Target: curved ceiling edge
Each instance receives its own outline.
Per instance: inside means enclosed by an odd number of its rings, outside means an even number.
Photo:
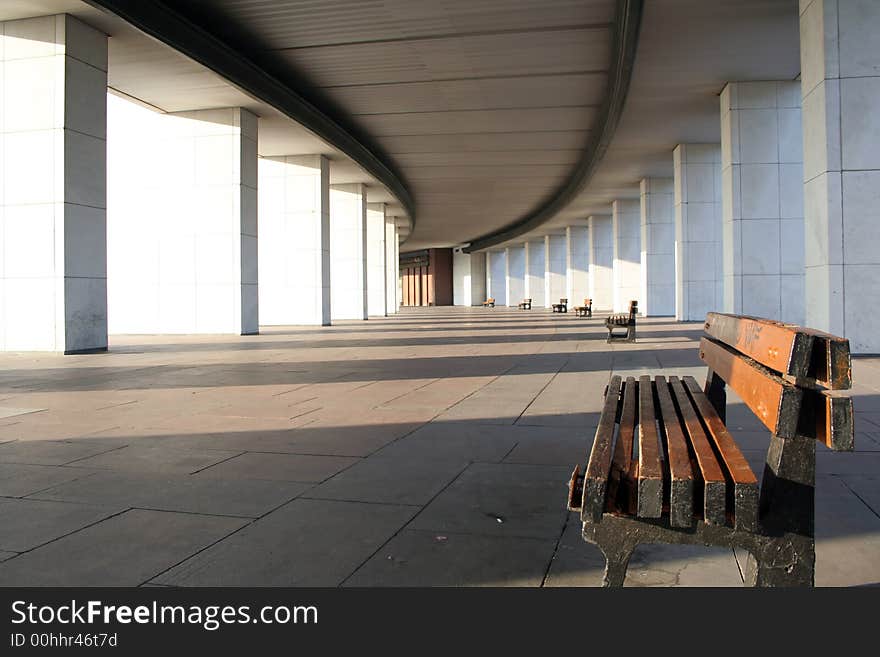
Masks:
[[[407,211],[411,230],[415,224],[415,201],[401,175],[392,164],[382,159],[368,147],[318,107],[252,62],[246,55],[242,54],[161,2],[144,2],[140,0],[84,0],[89,4],[114,14],[148,35],[166,44],[216,73],[237,87],[274,107],[341,151],[388,188]]]
[[[589,181],[611,142],[623,109],[629,88],[638,42],[639,31],[643,8],[643,0],[618,0],[616,12],[612,51],[612,64],[606,96],[597,124],[602,126],[598,132],[594,132],[569,178],[557,189],[549,200],[540,207],[506,227],[473,240],[463,250],[467,253],[483,250],[515,238],[536,228],[552,218],[575,198]]]

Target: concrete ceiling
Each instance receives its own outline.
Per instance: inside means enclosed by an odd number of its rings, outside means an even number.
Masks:
[[[180,0],[168,4],[211,26],[214,33],[281,75],[307,85],[372,138],[397,166],[415,198],[418,219],[406,249],[462,244],[508,225],[542,205],[571,172],[587,141],[605,96],[612,46],[615,0]],[[793,79],[799,74],[797,0],[652,0],[646,2],[629,96],[611,146],[580,196],[548,223],[517,241],[544,234],[594,214],[608,214],[613,198],[636,198],[642,176],[672,176],[671,150],[680,142],[719,142],[718,93],[728,80]],[[387,201],[392,215],[407,214],[391,193],[344,154],[260,99],[249,96],[208,69],[132,28],[120,19],[76,0],[4,0],[0,7],[0,20],[66,11],[111,34],[109,84],[116,90],[167,111],[241,105],[260,115],[260,155],[323,153],[332,158],[331,182],[366,182],[371,201]]]

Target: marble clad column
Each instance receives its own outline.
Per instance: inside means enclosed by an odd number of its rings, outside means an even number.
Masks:
[[[804,156],[805,282],[806,297],[805,322],[808,326],[848,338],[853,353],[880,353],[880,335],[875,309],[880,307],[880,231],[877,220],[880,203],[880,5],[875,0],[800,0],[801,83]]]
[[[721,95],[722,160],[722,211],[724,312],[771,318],[795,324],[804,323],[804,246],[802,141],[800,83],[795,81],[737,82],[727,84]]]
[[[355,184],[330,185],[330,251],[331,273],[331,316],[333,320],[354,319],[368,319],[367,294],[367,256],[366,252],[367,238],[367,210],[365,185],[359,183]]]
[[[610,215],[592,215],[588,220],[590,251],[590,296],[593,301],[594,310],[611,310],[613,305],[613,242],[612,219]]]
[[[524,296],[525,262],[525,254],[524,247],[519,246],[506,248],[506,270],[505,274],[506,278],[506,296],[508,305],[515,307],[523,300]]]
[[[367,203],[367,280],[368,314],[372,316],[386,316],[386,255],[385,240],[386,232],[385,203]]]
[[[524,297],[531,298],[533,307],[546,307],[545,290],[545,245],[543,239],[539,241],[532,241],[524,243],[525,255],[525,276]]]
[[[628,312],[630,301],[635,300],[639,302],[641,314],[641,290],[640,201],[634,200],[615,200],[612,205],[613,261],[612,275],[613,279],[613,312],[621,313]]]
[[[586,225],[573,225],[566,227],[566,295],[572,305],[581,305],[584,299],[589,297],[589,264],[588,229]]]
[[[675,316],[675,233],[673,179],[664,178],[647,178],[640,181],[641,203],[641,312],[646,316]]]
[[[703,321],[708,311],[719,311],[723,308],[721,217],[721,149],[719,144],[679,144],[673,152],[676,251],[675,255],[676,269],[675,289],[676,299],[676,318],[680,321]]]
[[[548,309],[554,304],[558,303],[560,298],[566,297],[566,240],[565,235],[547,235],[544,242],[545,246],[544,262],[545,266],[545,294],[545,305]]]
[[[55,15],[0,23],[0,157],[0,228],[2,232],[0,282],[0,350],[79,353],[106,350],[108,327],[106,218],[107,36],[69,15]]]

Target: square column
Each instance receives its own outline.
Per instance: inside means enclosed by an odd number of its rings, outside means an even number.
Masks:
[[[641,205],[641,302],[640,311],[646,316],[675,316],[675,222],[673,180],[665,178],[650,178],[640,181]]]
[[[640,200],[615,200],[612,204],[613,264],[612,274],[613,278],[613,311],[619,313],[628,312],[630,300],[637,300],[641,309],[641,248],[640,244],[641,218]]]
[[[486,281],[487,297],[491,297],[495,299],[497,306],[507,305],[506,284],[506,253],[503,251],[486,251]]]
[[[566,227],[566,295],[572,305],[580,305],[585,298],[589,297],[589,264],[588,229],[586,225],[575,225]]]
[[[524,243],[525,257],[525,274],[524,297],[532,299],[533,307],[546,307],[545,290],[545,245],[543,240]]]
[[[544,277],[545,291],[544,295],[545,307],[551,308],[552,304],[558,303],[560,298],[566,297],[566,235],[548,235],[544,237],[545,253],[545,273]]]
[[[877,220],[880,184],[880,54],[877,37],[880,32],[880,4],[873,0],[851,0],[843,2],[824,0],[800,1],[801,84],[803,121],[804,169],[806,325],[849,338],[852,353],[880,353],[880,336],[874,309],[880,305],[880,231]]]
[[[367,209],[365,188],[363,184],[354,184],[334,185],[330,186],[330,233],[331,291],[331,316],[333,320],[356,319],[368,319],[367,274]]]
[[[487,299],[486,286],[487,277],[486,272],[486,254],[481,252],[468,254],[458,248],[453,250],[453,305],[460,306],[480,306]]]
[[[386,314],[393,314],[398,312],[399,304],[397,297],[396,263],[395,265],[396,255],[397,231],[395,218],[386,216],[384,224],[385,224],[385,272]]]
[[[721,196],[721,150],[719,144],[681,144],[673,150],[674,180],[676,263],[675,293],[676,297],[676,319],[680,321],[704,321],[707,312],[722,310],[723,287],[722,281]]]
[[[117,96],[108,96],[109,160],[108,244],[109,318],[111,333],[157,333],[254,334],[258,332],[257,151],[258,117],[241,107],[160,114]]]
[[[608,215],[595,215],[588,218],[588,232],[590,248],[590,296],[593,300],[594,310],[611,310],[613,305],[613,264],[614,256],[612,218]]]
[[[264,325],[330,325],[329,180],[329,162],[325,156],[315,155],[259,159],[259,297],[260,323]]]
[[[516,307],[524,298],[525,270],[525,251],[523,246],[518,247],[508,247],[506,250],[506,296],[508,305]]]
[[[804,323],[804,247],[802,142],[800,84],[793,81],[731,83],[721,93],[722,162],[723,307],[726,312],[764,317],[796,324]]]
[[[367,203],[367,280],[368,314],[374,316],[386,316],[386,297],[385,282],[386,278],[385,219],[385,203]]]
[[[106,148],[107,116],[107,36],[65,14],[0,23],[0,158],[0,229],[2,233],[0,260],[0,350],[77,353],[107,350]]]

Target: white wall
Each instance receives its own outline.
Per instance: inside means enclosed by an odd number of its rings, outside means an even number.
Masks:
[[[329,162],[325,156],[315,155],[274,158],[261,158],[258,162],[259,186],[258,194],[259,310],[261,325],[330,325],[329,186]]]
[[[0,350],[28,350],[74,352],[107,349],[106,172],[106,127],[107,36],[68,16],[49,16],[0,23],[0,232]]]
[[[374,316],[386,316],[386,298],[385,283],[386,279],[385,218],[385,203],[368,203],[367,208],[367,280],[368,314]]]
[[[703,321],[708,311],[721,311],[723,304],[723,285],[722,281],[723,261],[721,207],[721,150],[719,144],[680,144],[673,152],[676,249],[676,318],[680,321]]]
[[[506,290],[506,255],[504,251],[488,251],[486,254],[486,278],[487,296],[495,299],[496,305],[507,305]]]
[[[593,300],[593,306],[595,310],[610,310],[613,305],[613,241],[612,220],[611,216],[603,215],[592,215],[588,221],[591,259],[590,264],[590,296]]]
[[[160,114],[113,95],[108,98],[108,308],[111,333],[254,333],[258,332],[257,249],[257,117],[245,110],[236,108]]]
[[[613,310],[618,313],[629,312],[630,301],[637,300],[641,311],[641,255],[640,236],[641,232],[640,201],[632,200],[616,200],[612,204],[613,262],[612,274],[613,280]]]
[[[517,247],[510,247],[506,249],[506,291],[507,305],[516,307],[524,298],[525,268],[525,252],[523,246]]]
[[[486,253],[476,253],[468,254],[463,252],[459,247],[453,250],[453,304],[457,306],[479,306],[487,299],[486,288]]]
[[[651,178],[640,181],[641,205],[641,311],[645,316],[675,316],[675,221],[673,180],[664,178]]]
[[[399,309],[399,302],[397,296],[398,287],[397,280],[396,248],[397,242],[397,230],[396,223],[393,217],[386,216],[385,221],[385,233],[386,269],[385,273],[386,279],[386,312],[389,314],[397,313]]]
[[[532,299],[533,308],[546,307],[544,275],[545,277],[545,244],[543,239],[539,241],[526,242],[524,246],[525,254],[525,273],[524,296]]]
[[[554,304],[558,303],[561,298],[566,298],[566,235],[546,235],[545,240],[545,305],[548,309]]]
[[[723,282],[725,312],[771,318],[797,324],[804,324],[804,249],[802,141],[800,83],[796,81],[729,83],[721,93]]]
[[[581,305],[584,299],[589,297],[589,247],[588,226],[573,225],[566,228],[566,240],[567,244],[566,261],[566,295],[572,305]]]
[[[367,264],[366,247],[367,241],[366,218],[367,214],[365,189],[363,184],[346,184],[330,186],[330,251],[331,273],[331,316],[333,320],[358,319],[368,319],[367,297]]]

